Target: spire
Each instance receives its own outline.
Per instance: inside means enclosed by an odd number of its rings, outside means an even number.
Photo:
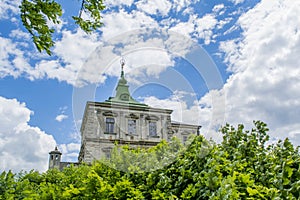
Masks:
[[[124,69],[125,63],[125,59],[122,57],[120,61],[121,69],[121,75],[116,88],[116,93],[115,97],[110,97],[106,102],[110,103],[114,102],[115,103],[119,103],[124,104],[124,103],[133,105],[146,106],[148,105],[144,104],[138,102],[131,97],[129,90],[129,86],[127,85],[127,81],[125,78]]]
[[[124,71],[125,59],[122,57],[120,61],[121,67],[121,78],[125,77],[124,76]]]
[[[118,85],[122,84],[120,85],[126,85],[127,83],[127,82],[124,76],[124,71],[125,59],[122,57],[120,61],[121,67],[121,77],[119,81],[119,84]]]

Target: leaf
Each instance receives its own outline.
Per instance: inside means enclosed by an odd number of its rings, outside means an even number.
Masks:
[[[51,56],[50,48],[53,47],[54,43],[52,39],[52,34],[54,30],[50,28],[47,23],[48,20],[55,24],[60,23],[58,19],[62,14],[62,8],[59,4],[52,0],[22,0],[21,6],[19,6],[21,14],[21,19],[24,26],[32,36],[33,41],[36,47],[40,52],[44,50]]]
[[[259,193],[256,189],[253,189],[249,187],[246,188],[246,189],[249,195],[252,196],[253,196]]]

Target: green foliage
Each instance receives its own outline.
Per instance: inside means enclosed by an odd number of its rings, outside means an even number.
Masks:
[[[15,175],[10,171],[8,172],[2,172],[0,176],[0,199],[14,199],[15,193],[15,181],[14,177]]]
[[[83,0],[82,2],[82,6],[79,17],[74,16],[72,17],[75,21],[75,23],[79,25],[82,30],[83,30],[87,33],[89,33],[97,29],[97,28],[101,27],[102,23],[101,22],[101,15],[100,11],[104,10],[106,8],[105,7],[102,0]],[[86,12],[90,18],[91,19],[84,19],[81,17],[82,12]]]
[[[52,0],[22,0],[22,4],[20,5],[21,17],[22,22],[24,26],[32,36],[33,41],[37,48],[40,52],[44,50],[50,55],[51,53],[50,49],[54,44],[52,37],[54,30],[53,28],[49,28],[47,21],[48,20],[55,24],[59,24],[59,18],[62,14],[62,8],[59,4]]]
[[[189,146],[184,146],[175,139],[169,144],[164,141],[155,147],[147,149],[131,149],[127,146],[121,147],[117,145],[114,150],[111,160],[101,160],[89,165],[72,166],[60,171],[53,169],[41,174],[35,171],[16,175],[10,172],[3,172],[0,176],[0,199],[135,199],[231,199],[300,199],[300,161],[299,148],[295,148],[288,139],[279,141],[275,144],[268,145],[267,125],[257,120],[252,131],[245,131],[243,126],[239,125],[236,129],[228,124],[219,131],[223,134],[223,141],[219,144],[208,141],[202,136],[192,137]]]
[[[130,146],[126,145],[121,146],[117,145],[112,150],[110,159],[104,159],[100,161],[104,163],[112,168],[114,168],[124,172],[137,173],[142,173],[146,171],[154,171],[163,167],[173,162],[177,155],[181,153],[184,149],[183,144],[176,138],[172,138],[172,140],[168,143],[164,140],[157,145],[153,147],[147,149],[141,148],[131,149]]]
[[[54,46],[54,42],[52,37],[55,29],[49,27],[49,22],[55,24],[60,24],[60,18],[62,15],[62,10],[61,5],[54,0],[23,0],[20,6],[21,18],[22,22],[24,26],[31,35],[34,43],[37,49],[41,52],[45,50],[48,55],[51,55],[51,51],[50,48]],[[105,7],[102,0],[82,0],[82,5],[79,16],[73,16],[75,23],[79,25],[79,27],[87,33],[94,31],[102,25],[101,21],[101,17],[100,13]],[[82,16],[83,11],[85,13],[88,19],[84,19]]]

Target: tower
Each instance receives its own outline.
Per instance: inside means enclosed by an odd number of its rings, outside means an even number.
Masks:
[[[125,61],[123,58],[120,63],[121,65],[121,74],[117,83],[115,95],[102,102],[94,102],[88,101],[86,105],[80,131],[81,133],[81,147],[78,159],[78,162],[90,163],[94,160],[97,160],[105,157],[109,158],[112,150],[117,142],[118,145],[130,145],[131,148],[148,148],[157,145],[162,139],[167,141],[171,138],[175,136],[184,142],[186,141],[189,134],[196,134],[200,126],[180,123],[171,121],[171,114],[173,110],[162,108],[155,108],[143,103],[137,101],[131,96],[124,71]]]
[[[59,151],[57,147],[55,147],[55,150],[50,152],[49,153],[50,157],[49,155],[49,165],[48,169],[54,169],[52,168],[60,169],[61,157],[62,153]]]
[[[115,146],[115,144],[122,145],[130,145],[131,148],[148,148],[157,145],[162,139],[167,141],[174,137],[178,137],[184,143],[190,134],[199,134],[199,130],[201,126],[171,121],[172,110],[164,108],[156,108],[135,100],[131,95],[129,91],[129,86],[125,77],[124,69],[125,61],[123,58],[120,63],[121,65],[121,73],[116,88],[115,95],[102,102],[87,101],[80,130],[81,134],[81,146],[78,158],[78,162],[61,162],[62,154],[56,146],[55,150],[50,152],[49,163],[49,169],[55,168],[60,170],[71,165],[76,165],[83,163],[91,164],[93,160],[97,160],[105,157],[110,158],[111,151]]]

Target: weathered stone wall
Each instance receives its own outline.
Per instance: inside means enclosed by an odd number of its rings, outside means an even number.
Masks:
[[[171,110],[146,107],[129,107],[125,105],[118,105],[114,106],[103,103],[88,102],[86,108],[81,128],[82,144],[79,157],[79,162],[91,163],[95,159],[99,159],[104,156],[108,157],[110,151],[116,142],[119,144],[130,144],[133,148],[138,147],[147,147],[155,145],[163,139],[168,141],[171,137],[175,136],[185,143],[189,134],[198,134],[199,126],[177,123],[171,123]],[[114,118],[114,129],[113,133],[106,133],[106,118]],[[128,120],[136,120],[136,134],[128,134]],[[151,136],[149,132],[149,122],[156,122],[156,135]]]

